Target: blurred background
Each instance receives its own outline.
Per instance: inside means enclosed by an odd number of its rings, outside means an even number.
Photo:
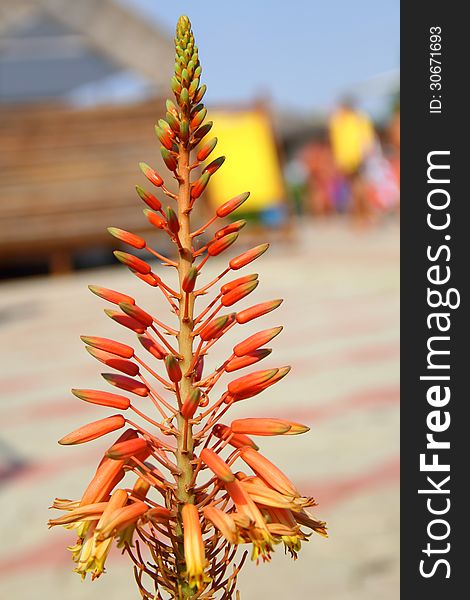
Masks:
[[[82,423],[106,416],[98,407],[84,406],[67,392],[71,387],[101,387],[99,371],[77,339],[80,334],[126,338],[103,313],[104,303],[88,292],[86,284],[97,284],[137,296],[140,305],[157,313],[167,310],[160,298],[113,259],[116,242],[105,230],[110,225],[147,235],[157,250],[171,252],[160,232],[151,231],[133,187],[147,184],[137,165],[142,160],[164,173],[153,124],[164,115],[174,57],[173,30],[180,13],[191,18],[208,91],[205,100],[219,142],[214,156],[228,156],[198,204],[194,222],[201,226],[216,206],[244,190],[252,190],[250,199],[234,217],[248,220],[232,256],[267,239],[272,249],[255,264],[262,283],[245,305],[277,297],[286,299],[268,324],[286,326],[265,366],[293,365],[292,374],[254,402],[244,403],[242,416],[279,416],[306,423],[313,430],[305,436],[263,442],[262,451],[289,473],[300,489],[318,499],[317,515],[329,523],[330,539],[312,538],[294,564],[278,550],[271,566],[248,566],[240,578],[241,598],[312,598],[319,594],[331,600],[394,599],[398,597],[398,310],[400,113],[399,108],[399,0],[331,0],[325,4],[303,0],[224,3],[179,1],[165,4],[149,0],[0,0],[0,342],[3,352],[0,379],[0,493],[1,497],[0,598],[29,599],[34,593],[50,600],[96,598],[105,593],[116,600],[137,596],[129,565],[117,554],[108,561],[108,573],[92,584],[74,575],[66,545],[72,542],[69,533],[45,529],[52,497],[78,498],[107,443],[98,441],[88,447],[60,448],[55,441]],[[223,260],[208,261],[206,280],[223,270]],[[220,341],[220,353],[228,352],[235,341]],[[247,336],[261,327],[245,325]]]

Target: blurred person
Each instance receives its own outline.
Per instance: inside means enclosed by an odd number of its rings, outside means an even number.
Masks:
[[[301,152],[301,159],[304,165],[308,175],[307,182],[307,198],[306,200],[309,212],[315,216],[326,216],[331,214],[335,210],[336,206],[334,201],[336,196],[335,192],[337,185],[337,174],[327,132],[325,131],[319,135],[317,139],[306,145]]]
[[[364,225],[371,220],[371,208],[368,198],[366,181],[364,175],[365,162],[372,152],[374,145],[375,134],[372,122],[366,114],[356,109],[352,99],[348,98],[343,100],[339,106],[333,113],[329,121],[329,132],[334,161],[338,170],[347,182],[349,186],[351,214],[358,225]]]

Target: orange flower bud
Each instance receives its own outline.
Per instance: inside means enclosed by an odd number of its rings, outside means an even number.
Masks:
[[[115,460],[124,460],[130,458],[148,447],[148,444],[146,440],[142,438],[136,438],[116,443],[107,450],[106,455],[109,458]]]
[[[281,419],[269,418],[247,418],[243,419],[238,419],[232,422],[230,426],[232,430],[236,433],[263,436],[281,435],[288,432],[290,429],[290,425],[288,422]]]
[[[139,162],[139,166],[142,172],[149,181],[157,187],[162,186],[163,180],[157,172],[144,162]]]
[[[209,181],[211,174],[205,171],[191,186],[191,199],[195,199],[199,198],[205,189]]]
[[[147,386],[142,383],[128,377],[112,373],[102,373],[103,378],[110,384],[119,388],[133,393],[142,397],[148,396],[149,392]]]
[[[177,234],[180,228],[180,224],[177,216],[175,212],[172,208],[168,206],[165,212],[168,224],[168,228],[173,234]]]
[[[172,511],[165,507],[161,506],[156,506],[148,511],[146,517],[151,521],[163,522],[167,522],[173,515]]]
[[[215,239],[210,242],[208,246],[207,251],[210,256],[216,256],[223,252],[235,242],[238,237],[238,233],[234,232],[227,235],[219,239]]]
[[[160,278],[153,273],[152,272],[145,275],[142,274],[137,272],[133,271],[133,274],[141,280],[153,287],[157,287],[159,285],[160,279]]]
[[[114,304],[118,304],[121,302],[125,302],[130,304],[134,304],[135,302],[134,298],[116,291],[105,288],[98,286],[89,285],[88,287],[92,293]]]
[[[200,458],[218,478],[225,483],[231,482],[235,480],[235,477],[230,468],[221,457],[212,450],[208,448],[205,448],[201,451]]]
[[[157,211],[161,211],[162,205],[160,201],[156,197],[150,193],[145,191],[144,189],[137,185],[136,190],[139,196],[152,210]]]
[[[129,329],[139,334],[143,334],[145,331],[145,327],[138,321],[121,312],[108,309],[105,309],[104,312],[113,320],[119,324],[124,326]]]
[[[263,349],[258,349],[248,353],[241,357],[236,357],[230,360],[225,366],[225,372],[232,372],[246,367],[256,363],[268,356],[273,351],[267,347]]]
[[[169,377],[172,382],[176,383],[180,381],[182,377],[182,372],[180,366],[176,357],[171,354],[167,354],[165,357],[165,364]]]
[[[261,386],[274,377],[278,372],[278,368],[274,369],[269,369],[253,372],[234,380],[228,384],[228,393],[236,398],[250,392],[258,390]]]
[[[251,307],[240,312],[236,314],[236,319],[238,323],[243,324],[248,322],[254,319],[264,315],[272,311],[278,307],[284,300],[280,299],[257,304]]]
[[[258,279],[258,274],[251,274],[236,279],[229,282],[221,286],[220,290],[225,296],[225,294],[243,284],[251,282]]]
[[[108,227],[107,230],[112,236],[129,245],[140,250],[146,246],[146,241],[141,237],[130,232],[114,227]]]
[[[203,541],[198,511],[194,504],[185,504],[181,511],[183,523],[184,541],[184,555],[187,571],[187,576],[190,587],[200,589],[204,583],[211,580],[204,572],[206,561]]]
[[[216,212],[217,216],[221,218],[224,218],[237,209],[246,201],[250,194],[250,192],[246,192],[232,198],[220,206],[218,208]]]
[[[97,405],[105,406],[121,410],[125,410],[129,408],[130,404],[130,400],[123,396],[107,392],[97,390],[79,389],[71,389],[73,394],[80,399]]]
[[[213,318],[207,325],[206,324],[200,332],[200,336],[203,341],[208,341],[218,337],[221,332],[227,323],[229,319],[229,315],[222,316]]]
[[[186,419],[191,419],[193,416],[199,405],[201,393],[199,388],[193,388],[188,395],[186,399],[183,404],[181,411],[182,416]]]
[[[245,340],[236,345],[233,349],[234,354],[239,357],[241,357],[257,349],[270,341],[282,331],[283,326],[267,329],[259,332],[249,337]]]
[[[167,225],[167,222],[165,218],[159,214],[148,209],[144,209],[144,214],[151,225],[159,229],[165,229]]]
[[[152,325],[153,321],[153,317],[135,304],[120,303],[119,306],[122,311],[132,318],[139,322],[147,328]]]
[[[284,435],[298,435],[306,432],[310,430],[310,428],[309,427],[298,423],[287,421],[286,422],[290,424],[290,428],[289,431]]]
[[[127,375],[134,376],[139,373],[139,367],[134,363],[126,359],[120,358],[115,355],[91,346],[86,346],[86,350],[95,358],[104,364],[112,368],[127,374]]]
[[[243,219],[241,219],[230,224],[222,228],[215,233],[215,239],[219,239],[229,234],[236,232],[240,230],[246,225],[247,221]]]
[[[60,439],[58,443],[62,445],[73,445],[88,442],[121,428],[125,425],[125,418],[121,415],[115,415],[113,416],[98,420],[88,424],[72,432]]]
[[[160,149],[161,155],[165,163],[165,164],[170,171],[176,172],[178,168],[178,162],[176,157],[175,154],[166,148],[162,146]]]
[[[171,150],[173,146],[173,142],[172,137],[174,135],[170,128],[165,129],[155,126],[155,131],[158,138],[161,143],[166,149]],[[170,132],[171,130],[171,136],[169,132]]]
[[[125,344],[112,340],[105,338],[90,336],[80,336],[80,338],[84,343],[88,345],[110,353],[123,358],[130,358],[134,356],[134,352],[133,348]]]
[[[295,497],[299,495],[293,483],[272,463],[266,458],[258,452],[250,448],[243,448],[240,452],[241,457],[253,470],[262,479],[271,487],[278,491],[279,493]]]
[[[209,133],[213,125],[213,121],[208,121],[208,122],[200,127],[194,132],[193,137],[194,138],[193,142],[193,146],[197,145],[202,138]]]
[[[133,255],[124,252],[118,251],[114,251],[113,253],[118,260],[123,264],[128,267],[144,275],[150,273],[151,269],[150,265],[144,261]]]
[[[205,161],[215,147],[218,141],[216,137],[215,137],[210,140],[204,144],[198,152],[196,157],[199,162]]]
[[[240,285],[236,288],[223,295],[221,299],[221,303],[225,306],[231,306],[251,293],[258,286],[259,282],[258,280],[254,280],[254,281]]]
[[[190,123],[190,128],[192,129],[196,129],[200,126],[204,119],[207,113],[207,109],[201,105],[203,107],[195,114]]]
[[[129,505],[113,511],[111,518],[112,520],[102,527],[97,527],[97,540],[101,541],[111,537],[115,537],[119,532],[128,526],[138,521],[148,509],[148,506],[143,502],[137,501]]]
[[[203,172],[207,172],[211,175],[215,173],[223,164],[225,161],[225,156],[222,156],[217,158],[208,164],[203,170]]]
[[[182,288],[184,292],[190,293],[193,291],[195,286],[197,277],[199,273],[198,269],[196,267],[192,266],[184,278],[182,284]]]
[[[237,544],[239,541],[239,537],[236,524],[231,516],[214,506],[210,505],[205,507],[203,510],[205,518],[210,521],[222,534],[227,541],[231,544]]]
[[[229,265],[232,270],[237,270],[245,266],[255,260],[259,257],[269,248],[269,244],[265,243],[255,247],[247,251],[235,258],[230,261]]]
[[[145,335],[139,335],[138,338],[144,348],[149,352],[155,357],[160,360],[165,358],[168,353],[159,343],[144,334]]]
[[[217,438],[225,440],[229,440],[228,443],[229,444],[236,448],[241,448],[245,446],[249,446],[258,451],[259,447],[247,436],[243,434],[235,434],[230,427],[229,427],[220,423],[213,427],[212,432]]]

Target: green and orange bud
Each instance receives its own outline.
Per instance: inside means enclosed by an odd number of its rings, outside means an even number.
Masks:
[[[190,128],[194,130],[198,128],[202,123],[207,114],[207,110],[205,107],[201,107],[201,109],[197,112],[194,115],[190,122]],[[199,157],[198,160],[200,160]]]
[[[217,216],[221,218],[224,218],[237,209],[249,198],[250,192],[246,192],[232,198],[220,206],[218,208],[216,212]]]
[[[200,457],[204,463],[222,482],[227,483],[233,482],[235,480],[235,476],[232,472],[230,468],[225,462],[217,453],[212,450],[208,448],[204,448],[201,452]]]
[[[98,286],[90,285],[88,287],[91,292],[100,297],[114,304],[118,304],[121,302],[125,302],[130,304],[134,304],[135,302],[134,298],[116,291]]]
[[[216,506],[208,505],[203,510],[205,518],[211,522],[221,533],[226,540],[231,544],[237,544],[241,541],[238,532],[236,523],[230,515],[215,507]]]
[[[167,221],[164,217],[159,214],[148,209],[144,209],[144,214],[151,225],[159,229],[165,229],[167,226]]]
[[[276,490],[282,494],[295,497],[299,495],[293,483],[287,478],[285,474],[265,457],[257,451],[250,448],[243,448],[240,452],[240,456],[244,461],[259,477],[265,481],[267,485]]]
[[[159,140],[165,149],[170,150],[173,148],[173,141],[172,137],[168,132],[168,131],[172,131],[168,125],[168,130],[162,130],[159,126],[155,126],[155,132]]]
[[[141,308],[134,304],[120,303],[119,306],[123,312],[140,323],[147,328],[151,326],[153,322],[153,317]]]
[[[147,449],[148,445],[147,441],[145,439],[137,437],[137,438],[132,439],[116,443],[107,450],[106,455],[109,458],[115,460],[126,460],[136,455],[146,449]]]
[[[205,189],[209,181],[210,177],[210,173],[205,172],[201,175],[199,179],[194,182],[191,187],[191,199],[195,199],[199,198]]]
[[[279,369],[275,368],[276,369],[269,369],[257,371],[254,372],[234,380],[228,384],[228,391],[231,396],[237,398],[251,392],[255,392],[259,389],[278,373]]]
[[[217,158],[212,161],[203,169],[203,173],[208,173],[211,175],[213,174],[222,166],[226,159],[225,156],[222,156]]]
[[[221,293],[225,295],[232,290],[243,284],[248,283],[254,281],[258,279],[258,274],[251,274],[236,279],[229,282],[223,285],[220,289]]]
[[[169,114],[170,113],[174,118],[178,119],[179,117],[179,113],[177,108],[173,101],[167,98],[166,103],[166,108]]]
[[[250,447],[256,450],[260,449],[253,440],[246,435],[242,434],[235,434],[231,428],[220,423],[214,426],[212,430],[213,433],[217,438],[228,441],[226,442],[236,448],[242,448],[246,446]]]
[[[198,269],[196,267],[192,266],[184,278],[182,284],[182,288],[184,292],[189,293],[193,292],[196,282],[197,277],[199,273]]]
[[[204,356],[201,355],[198,359],[196,363],[195,372],[195,378],[196,382],[201,380],[204,368]]]
[[[103,378],[109,383],[114,386],[142,397],[148,396],[149,390],[146,385],[142,383],[131,378],[125,376],[112,373],[102,373]]]
[[[166,118],[169,125],[172,131],[176,134],[178,134],[180,130],[180,125],[178,115],[175,116],[173,113],[169,112],[166,113]]]
[[[169,205],[165,211],[165,215],[167,219],[168,224],[168,228],[173,234],[177,234],[180,228],[180,224],[178,218],[178,217],[175,212]]]
[[[106,338],[90,336],[80,336],[80,338],[84,343],[88,345],[110,353],[123,358],[131,358],[134,356],[134,352],[133,348],[125,344]]]
[[[118,251],[114,251],[113,253],[116,258],[123,264],[129,268],[138,272],[142,274],[147,274],[151,272],[151,268],[150,265],[141,259],[133,255],[124,252]]]
[[[245,297],[251,293],[258,286],[259,282],[258,279],[247,283],[242,284],[230,291],[223,295],[221,299],[221,303],[225,306],[231,306]]]
[[[234,354],[238,357],[241,357],[251,352],[256,350],[267,343],[268,343],[278,335],[284,327],[280,326],[261,331],[251,336],[245,340],[237,344],[233,349]]]
[[[247,265],[255,260],[261,256],[269,247],[269,243],[265,243],[257,246],[247,251],[235,258],[230,261],[229,265],[232,270],[237,270]]]
[[[121,410],[127,410],[130,405],[130,400],[124,396],[107,392],[97,390],[81,389],[71,389],[73,394],[80,399],[93,404],[109,407]]]
[[[286,435],[297,435],[305,433],[309,431],[311,429],[307,426],[299,423],[294,422],[286,421],[290,426],[290,428],[288,432],[286,432]]]
[[[199,89],[199,91],[195,94],[194,99],[193,99],[195,103],[199,103],[202,99],[205,94],[207,87],[204,83]]]
[[[91,441],[109,433],[117,430],[121,428],[125,425],[125,418],[121,415],[115,415],[113,416],[98,420],[81,427],[61,438],[58,443],[62,445],[72,445],[84,443]]]
[[[121,312],[108,309],[103,310],[112,320],[125,327],[133,331],[138,334],[143,334],[145,331],[145,327],[138,321]]]
[[[213,123],[212,121],[208,121],[208,122],[200,127],[194,132],[193,137],[193,141],[192,143],[193,147],[197,145],[209,132],[212,129]]]
[[[229,234],[240,231],[246,224],[246,220],[242,219],[234,222],[222,228],[215,233],[215,239],[220,239]]]
[[[174,154],[164,147],[161,147],[160,152],[165,164],[170,171],[175,172],[177,171],[178,167],[178,163],[176,158]]]
[[[276,309],[284,301],[281,299],[279,299],[257,304],[236,314],[236,319],[239,324],[243,324],[248,322],[254,319],[264,315]]]
[[[86,346],[86,350],[90,353],[89,354],[107,366],[122,372],[133,377],[139,373],[139,367],[134,363],[126,359],[122,358],[110,353],[91,346]]]
[[[169,377],[172,382],[176,383],[180,381],[182,377],[182,373],[181,368],[178,361],[175,356],[171,354],[167,354],[164,359],[167,372]]]
[[[232,372],[246,367],[256,363],[260,361],[266,357],[271,354],[272,350],[268,348],[258,349],[254,351],[250,352],[245,355],[241,357],[236,357],[230,360],[225,366],[225,372]]]
[[[185,119],[183,119],[180,123],[180,131],[179,136],[183,143],[185,143],[188,141],[190,132],[189,129],[189,122]]]
[[[194,504],[185,504],[181,511],[183,523],[184,543],[184,557],[186,565],[187,577],[190,587],[199,590],[211,580],[205,572],[206,564],[204,545],[199,518],[198,510]]]
[[[204,326],[200,332],[200,336],[203,341],[208,341],[218,337],[222,330],[223,330],[229,319],[229,315],[223,315],[225,316],[217,317],[213,318],[208,324]]]
[[[153,339],[144,334],[145,335],[139,335],[138,338],[143,347],[149,352],[156,358],[160,360],[164,359],[168,352],[157,342]]]
[[[218,239],[213,240],[208,244],[207,251],[210,256],[216,256],[220,254],[228,248],[237,240],[238,236],[238,232],[234,232],[224,236]]]
[[[198,408],[201,395],[201,392],[199,388],[192,388],[185,400],[182,407],[181,412],[182,416],[186,419],[191,419]]]
[[[108,227],[107,230],[112,236],[125,243],[137,249],[143,249],[146,245],[146,241],[141,237],[130,232],[114,227]]]
[[[163,184],[163,180],[158,173],[147,164],[143,162],[139,162],[139,166],[142,172],[145,176],[151,183],[157,187],[161,187]]]
[[[152,194],[146,191],[140,186],[136,185],[136,190],[140,198],[148,205],[150,209],[157,211],[162,211],[162,205],[160,201]]]
[[[218,139],[215,137],[205,143],[199,150],[196,156],[197,160],[200,162],[202,162],[208,158],[208,157],[214,149],[217,144]]]
[[[269,418],[247,418],[243,419],[238,419],[232,422],[230,426],[233,431],[237,433],[259,436],[267,436],[282,435],[290,431],[291,426],[288,422],[281,419]]]

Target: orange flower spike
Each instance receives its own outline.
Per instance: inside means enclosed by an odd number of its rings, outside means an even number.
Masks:
[[[157,342],[151,338],[144,334],[145,335],[139,335],[138,338],[143,347],[149,352],[156,358],[160,360],[164,359],[168,352]]]
[[[217,508],[214,506],[208,505],[203,510],[205,518],[211,522],[222,534],[227,541],[231,544],[238,544],[241,540],[240,536],[239,536],[236,523],[230,515]]]
[[[265,243],[255,247],[251,249],[236,257],[229,262],[229,265],[232,270],[237,270],[247,265],[255,260],[261,256],[269,247],[269,243]]]
[[[220,218],[224,218],[237,209],[249,198],[250,192],[245,192],[229,200],[217,208],[216,214]]]
[[[163,184],[163,180],[158,173],[154,170],[147,164],[143,162],[139,162],[139,166],[142,172],[145,176],[151,183],[157,187],[161,187]]]
[[[147,205],[152,210],[161,212],[162,208],[162,204],[154,195],[150,193],[145,191],[144,189],[137,185],[136,190],[139,196]]]
[[[149,390],[146,385],[140,382],[125,376],[120,375],[112,373],[102,373],[103,378],[110,384],[119,388],[133,393],[142,397],[148,396]]]
[[[86,350],[90,353],[89,354],[107,366],[131,376],[136,376],[140,371],[138,365],[128,360],[118,357],[115,355],[90,346],[86,346]]]
[[[128,459],[142,451],[147,449],[148,445],[147,441],[142,438],[135,438],[133,439],[117,443],[112,446],[107,450],[106,455],[109,458],[115,460],[124,460]]]
[[[280,419],[258,418],[247,418],[241,419],[234,420],[229,427],[236,433],[261,436],[268,436],[281,435],[289,432],[290,426],[287,422]]]
[[[271,354],[272,350],[269,348],[265,348],[263,349],[258,349],[248,353],[241,357],[236,357],[230,360],[225,366],[225,372],[232,372],[246,367],[256,363],[260,361],[266,357]]]
[[[225,295],[230,291],[236,288],[240,285],[251,282],[258,279],[259,275],[255,273],[238,278],[227,283],[223,285],[220,289],[221,293]]]
[[[137,249],[142,249],[146,247],[146,241],[141,237],[137,235],[127,231],[114,227],[108,227],[107,230],[112,236],[121,241]]]
[[[88,345],[123,358],[132,358],[134,355],[134,349],[128,345],[105,338],[90,336],[80,336],[80,338],[84,343]]]
[[[145,331],[145,327],[138,321],[119,311],[109,309],[105,309],[104,311],[106,315],[110,317],[114,321],[119,324],[139,334],[143,334]]]
[[[130,400],[123,396],[107,392],[97,390],[81,389],[71,389],[73,394],[80,399],[93,404],[110,407],[121,410],[125,410],[129,408],[130,404]]]
[[[251,336],[245,340],[237,344],[233,349],[234,354],[238,357],[241,357],[251,352],[256,350],[267,343],[268,343],[278,335],[284,327],[280,326],[261,331]]]
[[[291,481],[287,478],[285,474],[266,458],[258,452],[250,448],[245,448],[241,450],[240,455],[246,464],[252,468],[254,472],[258,475],[270,486],[282,494],[289,496],[297,497],[300,495]]]
[[[205,557],[204,542],[202,536],[198,511],[194,504],[185,504],[181,511],[183,523],[184,541],[184,554],[187,572],[187,576],[190,587],[200,590],[205,584],[211,581],[205,572],[207,562]]]
[[[201,459],[209,468],[222,482],[227,483],[233,482],[235,480],[235,476],[230,469],[230,468],[221,457],[212,450],[208,448],[204,448],[201,452],[200,457]]]
[[[247,221],[243,219],[241,219],[230,224],[220,229],[216,232],[214,237],[218,240],[218,239],[222,238],[227,235],[239,231],[246,225]]]
[[[193,388],[187,397],[182,406],[181,413],[185,419],[191,419],[194,415],[194,414],[198,407],[201,395],[200,388]]]
[[[251,293],[258,286],[259,282],[257,279],[253,281],[248,283],[242,284],[222,296],[221,301],[222,304],[227,307],[231,306]]]
[[[116,291],[98,286],[90,285],[88,287],[91,292],[100,297],[114,304],[118,304],[121,302],[125,302],[130,304],[134,304],[135,302],[134,298]]]
[[[60,439],[58,443],[62,445],[72,445],[84,443],[96,439],[121,428],[125,425],[125,418],[121,415],[115,415],[88,424],[72,432]]]
[[[119,306],[123,312],[140,323],[147,328],[151,326],[153,322],[153,317],[135,304],[120,303]]]
[[[244,324],[254,319],[264,315],[276,309],[284,301],[281,299],[277,300],[274,300],[258,304],[257,304],[236,314],[236,319],[239,324]]]
[[[234,232],[217,239],[212,240],[207,247],[207,251],[210,256],[216,256],[220,254],[228,248],[237,240],[238,236],[238,232]]]
[[[145,275],[151,272],[151,268],[149,264],[137,257],[133,255],[124,252],[118,251],[114,251],[113,253],[116,258],[123,264],[129,268],[136,271],[141,274]]]
[[[176,357],[171,354],[167,354],[164,359],[167,372],[170,379],[173,383],[178,383],[182,378],[182,373],[181,368]]]
[[[212,430],[213,434],[218,438],[224,440],[228,440],[228,444],[236,448],[242,448],[248,446],[256,450],[260,449],[253,440],[246,435],[242,434],[236,434],[232,431],[230,427],[219,423],[214,426]]]

